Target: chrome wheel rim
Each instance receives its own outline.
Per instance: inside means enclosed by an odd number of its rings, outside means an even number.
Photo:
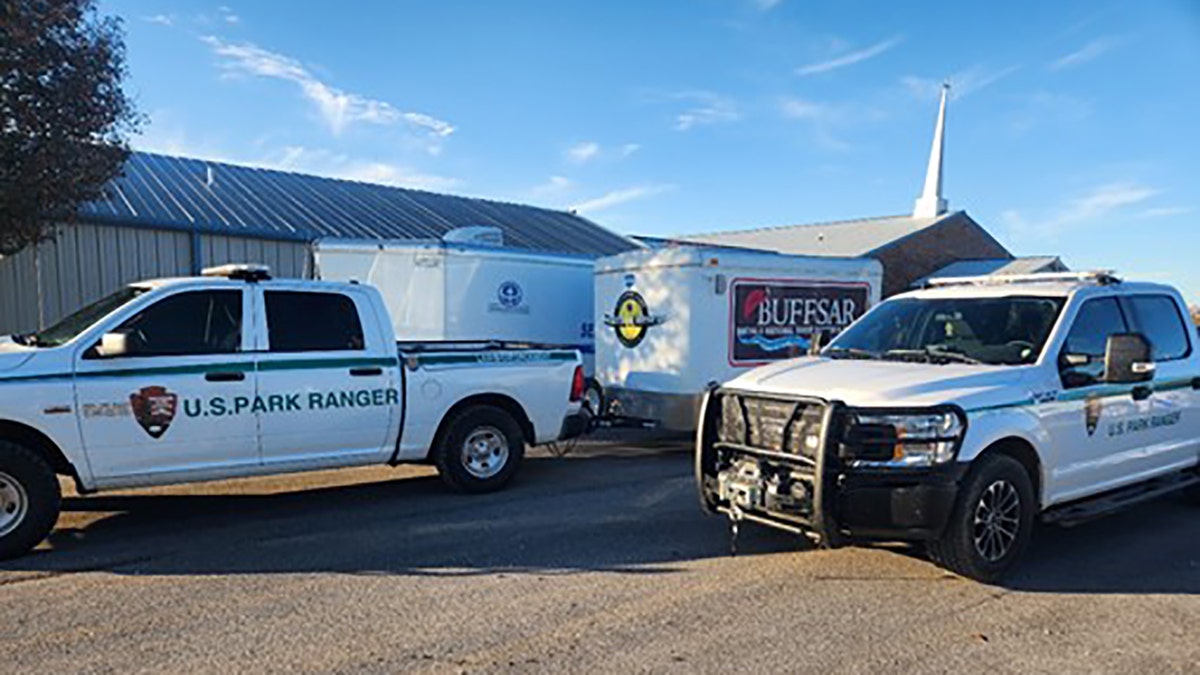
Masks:
[[[0,471],[0,537],[6,536],[16,529],[23,521],[28,511],[29,500],[24,487],[9,474]]]
[[[599,415],[602,403],[600,391],[590,387],[585,390],[583,404],[587,411],[594,415]]]
[[[986,560],[993,563],[1002,559],[1011,551],[1019,533],[1021,504],[1019,493],[1013,484],[1005,480],[998,480],[993,482],[983,491],[975,508],[973,527],[973,540],[977,553]]]
[[[509,455],[509,449],[507,439],[499,429],[489,426],[477,428],[469,434],[462,446],[462,459],[464,467],[472,476],[482,479],[487,479],[493,477],[502,471],[507,463]]]

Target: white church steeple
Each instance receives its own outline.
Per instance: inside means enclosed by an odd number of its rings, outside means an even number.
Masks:
[[[948,211],[948,205],[942,194],[943,155],[946,106],[950,86],[948,82],[943,84],[941,92],[940,106],[922,195],[914,202],[913,218],[924,218],[940,216]]]

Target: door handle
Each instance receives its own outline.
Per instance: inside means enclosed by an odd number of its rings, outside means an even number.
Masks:
[[[213,382],[236,382],[245,380],[245,372],[231,371],[227,372],[223,371],[221,372],[209,372],[205,374],[206,381]]]
[[[1153,391],[1151,387],[1144,385],[1140,385],[1132,388],[1132,397],[1134,401],[1142,401],[1148,399],[1152,395]]]
[[[360,377],[366,377],[382,375],[383,371],[381,367],[367,367],[365,368],[353,368],[349,371],[351,376]]]

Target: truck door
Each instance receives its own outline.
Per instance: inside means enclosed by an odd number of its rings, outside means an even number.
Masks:
[[[1154,474],[1195,465],[1200,449],[1200,420],[1196,419],[1198,393],[1193,387],[1194,378],[1200,375],[1195,369],[1192,358],[1194,330],[1190,328],[1174,298],[1166,294],[1145,293],[1121,296],[1120,303],[1133,331],[1143,334],[1150,343],[1152,359],[1156,368],[1149,397],[1136,403],[1136,414],[1124,422],[1121,430],[1137,449],[1119,466],[1113,465],[1118,477],[1149,477]]]
[[[89,345],[76,356],[75,373],[77,406],[87,457],[94,475],[102,483],[139,483],[138,476],[253,464],[259,462],[256,416],[247,408],[255,390],[254,355],[246,352],[252,345],[244,329],[243,317],[252,315],[249,294],[238,288],[183,291],[159,299],[109,331],[126,335],[126,354],[104,357]]]
[[[396,344],[384,344],[376,325],[379,320],[365,294],[306,290],[299,286],[294,290],[264,288],[260,291],[265,312],[266,339],[258,358],[258,396],[263,462],[267,464],[340,465],[381,461],[391,450],[388,444],[399,407]]]
[[[1127,385],[1110,386],[1103,382],[1105,349],[1109,335],[1129,332],[1130,328],[1116,297],[1102,297],[1087,300],[1081,305],[1058,357],[1062,390],[1057,402],[1047,404],[1045,423],[1052,440],[1056,460],[1048,465],[1055,467],[1049,477],[1048,494],[1056,500],[1068,500],[1096,492],[1098,487],[1111,481],[1116,472],[1112,463],[1121,461],[1134,446],[1131,437],[1118,432],[1118,426],[1136,413],[1137,406]],[[1086,363],[1068,363],[1068,354],[1077,361],[1086,357]]]

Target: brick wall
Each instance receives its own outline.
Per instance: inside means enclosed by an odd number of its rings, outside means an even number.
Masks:
[[[879,260],[884,268],[883,295],[887,297],[910,289],[912,283],[958,260],[991,258],[1013,258],[1012,254],[993,238],[979,225],[963,213],[958,213],[945,219],[936,225],[894,242],[874,252],[871,256]]]

